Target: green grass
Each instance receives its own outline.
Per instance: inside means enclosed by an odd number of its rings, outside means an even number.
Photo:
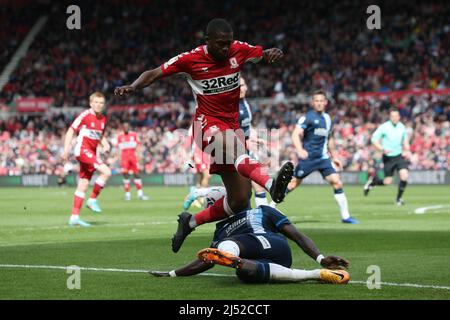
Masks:
[[[203,225],[190,235],[178,254],[172,254],[170,247],[170,239],[176,227],[176,216],[179,212],[187,188],[164,187],[145,189],[152,199],[146,203],[134,199],[130,202],[123,201],[122,189],[109,187],[105,189],[99,200],[104,213],[94,214],[83,207],[81,217],[94,225],[90,228],[71,228],[66,226],[71,206],[73,190],[68,188],[46,188],[0,189],[0,264],[70,266],[149,270],[171,270],[193,260],[197,251],[209,245],[214,225]],[[369,276],[366,272],[368,266],[377,264],[381,269],[381,281],[388,283],[450,287],[450,199],[447,186],[409,186],[405,194],[406,205],[399,208],[393,204],[396,189],[392,187],[374,189],[368,198],[363,198],[361,187],[345,187],[352,214],[361,221],[361,225],[345,225],[340,222],[337,206],[330,188],[305,186],[293,192],[279,208],[302,230],[313,239],[324,254],[337,254],[350,260],[352,280],[366,281]],[[227,276],[197,276],[185,278],[155,278],[144,273],[81,271],[81,290],[67,290],[66,281],[69,276],[64,269],[39,269],[0,267],[0,299],[284,299],[450,299],[450,290],[404,286],[382,285],[381,290],[370,290],[362,283],[351,283],[346,286],[325,285],[313,282],[263,285],[243,285],[233,275],[233,270],[218,266],[208,272]],[[293,268],[317,268],[317,264],[292,244],[294,261]],[[419,215],[413,213],[416,208],[441,204],[447,207]]]

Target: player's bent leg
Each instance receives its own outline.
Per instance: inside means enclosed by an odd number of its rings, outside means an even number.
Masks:
[[[321,269],[309,270],[291,269],[279,264],[273,263],[255,261],[247,259],[243,259],[234,254],[224,250],[220,250],[220,243],[218,248],[207,248],[203,249],[198,252],[198,258],[207,263],[220,265],[237,269],[236,274],[240,280],[246,283],[266,283],[270,281],[279,282],[293,282],[309,280],[319,280],[323,282],[335,284],[346,284],[350,279],[350,275],[345,270],[335,270]]]

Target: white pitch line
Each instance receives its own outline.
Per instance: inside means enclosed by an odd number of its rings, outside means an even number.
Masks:
[[[403,287],[416,288],[431,289],[450,290],[449,286],[423,285],[420,284],[404,283],[380,282],[380,285],[388,286]],[[61,266],[39,265],[27,265],[5,264],[0,264],[0,268],[11,268],[34,269],[55,269],[66,270],[71,267],[73,268],[73,266]],[[80,267],[79,266],[80,270],[89,271],[112,272],[135,273],[148,273],[150,270],[132,269],[103,268],[87,267]],[[203,273],[198,275],[201,276],[229,277],[235,277],[232,275],[221,274],[211,273]],[[365,285],[368,283],[365,281],[361,281],[353,280],[348,283],[353,284],[360,284]]]
[[[4,264],[0,264],[0,268],[11,268],[34,269],[57,269],[62,270],[73,269],[74,266],[62,266],[40,265],[26,265]],[[85,267],[79,267],[80,270],[89,271],[112,272],[135,273],[147,273],[151,270],[133,269],[127,269],[107,268]],[[204,273],[198,275],[205,276],[213,276],[228,277],[232,277],[233,275],[218,274],[212,273]]]
[[[427,211],[432,210],[430,211],[437,210],[438,210],[449,206],[441,205],[433,205],[435,206],[430,206],[417,208],[414,212],[416,214],[425,214]]]
[[[169,221],[163,222],[159,221],[156,221],[152,222],[138,222],[134,223],[114,224],[95,225],[91,226],[96,228],[100,227],[101,228],[108,227],[117,227],[138,226],[152,225],[171,224],[175,224],[178,222],[174,221]],[[66,229],[70,229],[74,228],[74,227],[66,225],[61,225],[59,226],[35,227],[29,227],[14,229],[15,230],[31,231],[36,230],[49,230]]]

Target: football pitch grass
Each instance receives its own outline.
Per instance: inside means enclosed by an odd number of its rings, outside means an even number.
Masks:
[[[176,220],[188,187],[161,187],[145,188],[151,200],[143,203],[134,197],[130,202],[124,202],[122,188],[108,186],[98,198],[103,211],[95,215],[86,208],[82,209],[81,218],[93,224],[91,228],[67,227],[74,189],[70,188],[0,188],[0,299],[252,299],[450,299],[450,195],[448,186],[408,186],[405,196],[406,205],[400,208],[394,205],[395,187],[375,188],[367,198],[363,197],[361,187],[345,187],[351,212],[361,223],[357,225],[345,225],[341,223],[331,188],[324,186],[307,186],[294,190],[278,208],[301,230],[313,239],[323,254],[337,254],[350,260],[351,283],[343,286],[312,282],[254,285],[243,284],[233,275],[235,271],[218,265],[203,275],[183,278],[156,278],[147,274],[146,270],[171,270],[195,259],[197,250],[210,246],[214,224],[199,226],[187,239],[178,254],[172,253],[170,239],[176,228]],[[293,268],[316,269],[317,264],[291,242],[293,254]],[[369,290],[365,283],[371,274],[367,273],[368,266],[379,266],[382,288]],[[80,267],[80,289],[68,290],[67,283],[70,275],[65,268],[74,265]],[[414,214],[415,209],[436,206],[420,214]]]

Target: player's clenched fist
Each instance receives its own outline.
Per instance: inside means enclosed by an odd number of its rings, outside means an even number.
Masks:
[[[116,87],[114,91],[114,94],[120,96],[122,96],[134,93],[135,92],[135,88],[132,86],[122,86],[120,87]]]

